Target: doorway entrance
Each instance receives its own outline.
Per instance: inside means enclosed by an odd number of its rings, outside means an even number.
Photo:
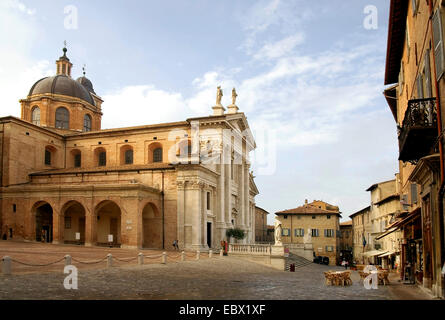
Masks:
[[[207,244],[210,249],[212,246],[212,224],[211,222],[207,222]]]
[[[36,232],[36,241],[49,243],[53,241],[53,212],[52,208],[48,203],[44,203],[36,208],[35,220]]]

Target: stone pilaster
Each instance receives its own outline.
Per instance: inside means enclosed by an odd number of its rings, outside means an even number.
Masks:
[[[185,182],[181,180],[180,180],[178,181],[177,182],[177,235],[179,242],[180,243],[185,245],[185,236],[184,229],[185,219],[184,215],[185,211]]]

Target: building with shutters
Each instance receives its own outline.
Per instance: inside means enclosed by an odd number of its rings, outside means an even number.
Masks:
[[[282,225],[282,244],[292,249],[292,245],[299,246],[306,244],[312,244],[313,252],[314,256],[325,256],[329,258],[329,264],[334,265],[338,264],[339,260],[340,223],[341,213],[337,207],[321,201],[316,201],[310,203],[306,200],[304,205],[296,208],[280,211],[275,213]],[[326,210],[319,207],[327,207],[333,210]]]
[[[402,281],[416,283],[430,290],[436,296],[444,296],[443,276],[441,272],[445,261],[444,246],[444,163],[443,150],[444,144],[443,133],[445,114],[445,81],[444,42],[445,2],[440,0],[391,0],[390,7],[385,77],[384,82],[388,86],[384,93],[397,127],[399,150],[399,193],[402,207],[400,213],[396,217],[396,221],[387,227],[382,239],[397,230],[401,232],[400,264]]]
[[[353,241],[352,224],[352,220],[351,220],[344,222],[340,223],[340,237],[339,246],[340,256],[340,260],[344,259],[349,262],[352,262],[353,258]]]
[[[370,191],[370,226],[370,235],[368,239],[369,249],[364,252],[365,261],[374,263],[383,267],[392,269],[396,264],[399,265],[400,255],[400,231],[395,231],[387,235],[385,230],[401,215],[401,207],[398,181],[400,176],[395,173],[396,179],[392,180],[376,183],[369,187],[366,191]]]
[[[270,241],[268,241],[267,232],[267,215],[270,213],[268,212],[262,208],[261,208],[257,206],[255,208],[255,242],[260,243],[265,243]]]
[[[365,263],[365,259],[364,252],[368,252],[372,250],[371,235],[372,230],[371,217],[371,208],[372,207],[368,206],[350,215],[352,222],[353,246],[353,260],[357,263],[361,264]]]
[[[0,118],[0,232],[9,239],[82,244],[87,246],[108,245],[131,248],[171,248],[174,240],[179,240],[180,249],[206,250],[220,247],[220,240],[226,240],[226,230],[235,227],[245,230],[244,243],[253,243],[255,239],[255,197],[258,193],[250,167],[249,154],[256,146],[246,118],[234,103],[226,110],[220,103],[214,106],[212,115],[187,119],[183,121],[103,130],[101,126],[103,101],[93,88],[93,83],[84,75],[76,80],[72,78],[72,66],[65,47],[62,55],[56,62],[56,75],[38,80],[31,88],[26,98],[21,100],[21,119],[10,116]]]

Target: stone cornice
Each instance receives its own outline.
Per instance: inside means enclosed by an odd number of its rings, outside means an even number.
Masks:
[[[54,184],[42,185],[34,185],[30,184],[18,186],[4,187],[0,188],[0,198],[4,198],[4,195],[12,195],[17,194],[23,196],[23,193],[38,193],[45,192],[49,193],[54,192],[85,192],[108,191],[106,192],[115,191],[142,191],[151,193],[160,194],[161,191],[149,186],[142,184],[138,183],[132,184],[115,184],[89,185],[84,183],[80,185],[58,185]]]
[[[35,125],[27,121],[17,118],[13,116],[8,116],[4,117],[0,117],[0,124],[11,122],[27,127],[31,129],[36,130],[41,132],[63,140],[64,139],[64,135],[58,133],[51,130],[47,129],[44,127]]]
[[[64,95],[47,93],[45,94],[38,94],[30,96],[24,99],[19,100],[20,103],[25,102],[29,103],[39,101],[43,99],[48,99],[57,102],[73,103],[77,103],[81,104],[88,109],[93,112],[103,115],[100,109],[96,106],[92,105],[86,101],[76,97],[72,97]]]

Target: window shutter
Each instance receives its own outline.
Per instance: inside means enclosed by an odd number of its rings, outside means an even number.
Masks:
[[[432,97],[431,75],[430,64],[430,50],[428,49],[426,49],[425,55],[424,68],[425,88],[425,97],[428,98]]]
[[[327,229],[325,229],[324,232],[324,236],[327,237]]]
[[[304,229],[299,229],[301,230],[300,233],[301,231],[301,236],[304,236]]]
[[[412,185],[411,183],[411,202],[412,204],[417,203],[417,184],[413,183]]]
[[[443,72],[444,65],[443,52],[443,38],[441,20],[441,15],[439,9],[434,13],[432,22],[433,26],[434,46],[434,51],[436,66],[436,78],[438,81]]]
[[[406,28],[406,38],[407,54],[407,59],[409,62],[410,54],[410,47],[409,34],[409,30],[410,29]]]
[[[400,67],[398,83],[399,85],[399,95],[402,95],[403,91],[404,77],[404,73],[403,62],[401,62],[401,66]]]
[[[420,73],[417,77],[416,81],[417,87],[417,97],[418,99],[422,99],[424,98],[423,85],[423,81],[422,76]]]

